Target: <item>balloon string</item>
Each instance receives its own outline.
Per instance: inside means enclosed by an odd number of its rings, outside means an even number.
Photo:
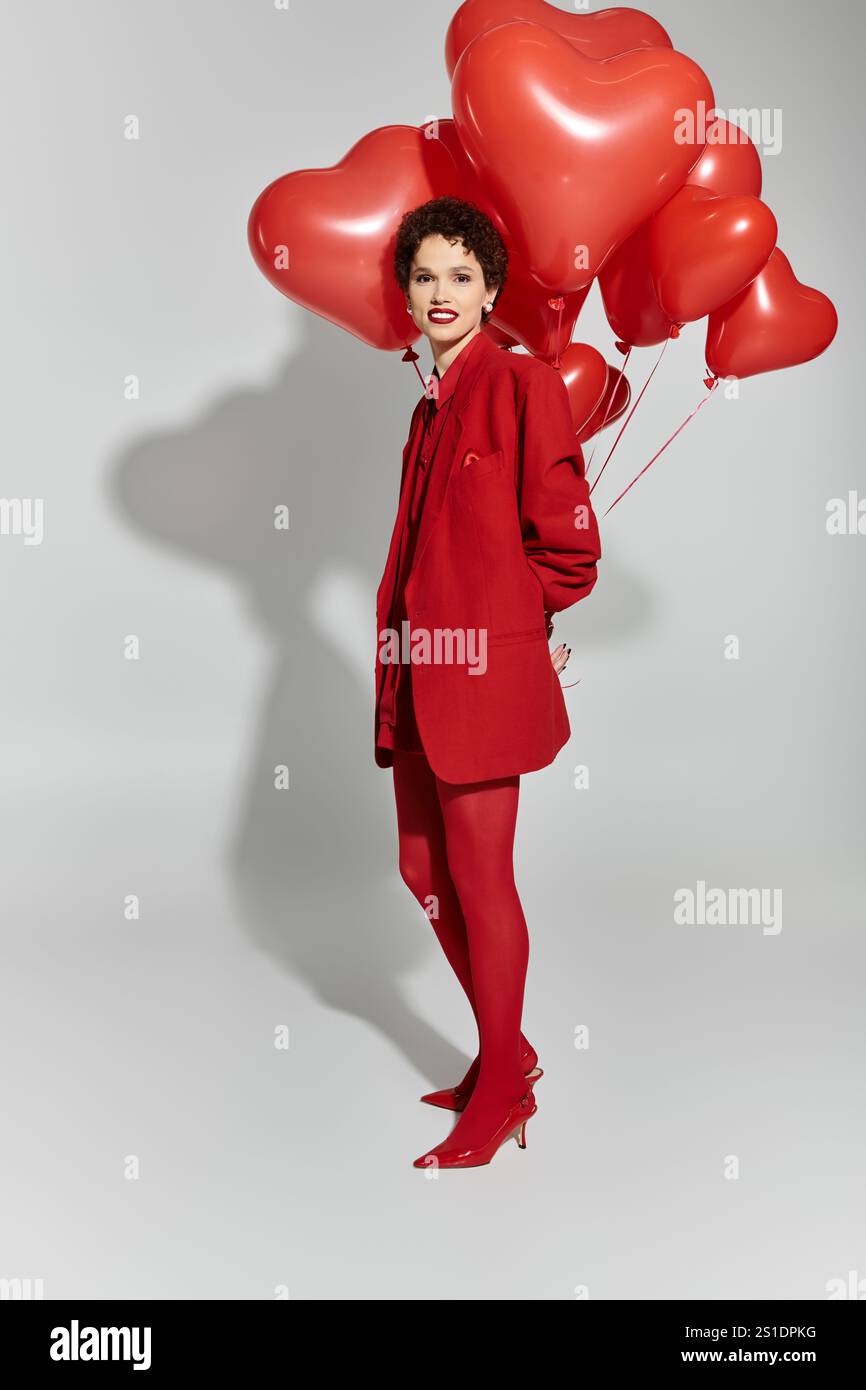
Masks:
[[[619,380],[614,385],[610,393],[609,398],[606,404],[604,416],[601,424],[596,434],[589,460],[585,469],[585,477],[589,473],[597,444],[601,434],[605,426],[619,385]],[[620,379],[624,378],[625,370],[633,345],[629,345],[620,373]]]
[[[562,334],[562,319],[564,304],[564,297],[560,296],[558,304],[558,313],[556,333],[556,360],[555,364],[557,372],[560,368],[560,354]]]
[[[595,480],[590,487],[590,495],[601,477],[623,433],[634,413],[640,401],[663,357],[672,335],[669,334],[653,367],[625,420]]]
[[[561,326],[562,322],[562,314],[565,300],[563,295],[548,298],[548,306],[552,309],[558,311],[556,330],[556,336],[555,359],[554,366],[557,371],[560,369],[560,346],[562,334]],[[550,350],[550,342],[548,337],[548,353]],[[549,333],[554,330],[549,329]]]
[[[642,475],[677,436],[685,426],[697,413],[701,407],[707,403],[711,396],[707,395],[700,401],[698,405],[682,423],[674,433],[657,452],[605,511],[604,516],[609,512]],[[716,378],[708,388],[711,393],[717,384],[718,378]]]
[[[414,367],[424,390],[426,395],[428,384],[420,370],[417,364],[419,354],[414,351],[411,346],[407,346],[401,359],[403,361],[410,361]]]

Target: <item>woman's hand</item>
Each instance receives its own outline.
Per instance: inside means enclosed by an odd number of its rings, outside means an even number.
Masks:
[[[559,674],[564,670],[572,650],[564,644],[560,644],[551,655],[552,664],[555,672]]]

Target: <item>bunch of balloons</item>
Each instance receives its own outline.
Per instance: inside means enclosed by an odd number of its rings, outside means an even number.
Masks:
[[[647,14],[626,7],[572,15],[543,0],[465,0],[453,17],[446,36],[445,59],[452,86],[453,119],[433,120],[421,127],[385,126],[365,135],[332,168],[299,170],[276,179],[259,195],[249,216],[248,235],[254,259],[269,281],[286,296],[382,350],[407,349],[418,335],[393,274],[394,236],[404,212],[445,194],[472,201],[495,222],[509,250],[509,276],[485,330],[501,346],[519,345],[562,370],[578,439],[582,443],[624,413],[631,395],[624,375],[590,345],[572,341],[575,323],[594,279],[598,281],[606,314],[621,352],[675,338],[684,324],[707,318],[706,361],[712,386],[720,376],[741,378],[806,362],[824,351],[835,335],[838,316],[826,295],[799,282],[777,242],[778,222],[762,198],[759,151],[744,132],[716,113],[710,81],[695,62],[675,50],[665,30]]]

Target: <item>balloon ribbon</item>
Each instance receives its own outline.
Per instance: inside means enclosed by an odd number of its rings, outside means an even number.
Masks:
[[[562,313],[564,306],[564,296],[560,295],[549,298],[547,302],[549,307],[553,310],[558,311],[556,330],[556,341],[555,358],[554,367],[558,372],[560,368],[560,351],[561,335]]]
[[[624,421],[604,462],[595,480],[590,487],[590,495],[603,473],[624,431],[632,417],[641,399],[662,359],[671,338],[680,336],[678,325],[673,325],[671,330],[663,345],[662,350],[648,377]]]
[[[408,345],[401,359],[403,361],[411,361],[420,380],[426,394],[428,388],[428,384],[425,380],[417,364],[419,354],[415,352],[411,346]]]
[[[597,443],[605,426],[620,382],[616,382],[611,391],[605,409],[604,417],[596,434],[591,453],[584,471],[586,476],[589,472]],[[630,354],[632,350],[632,345],[628,345],[619,375],[620,380],[623,379]]]
[[[698,405],[686,418],[672,435],[611,504],[603,515],[607,514],[643,474],[677,436],[685,426],[697,413],[701,407],[712,397],[708,394],[700,401]],[[712,377],[704,380],[709,392],[712,393],[718,383],[719,378]]]

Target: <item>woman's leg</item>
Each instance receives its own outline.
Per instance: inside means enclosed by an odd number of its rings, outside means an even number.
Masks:
[[[475,1003],[466,931],[460,904],[448,867],[444,825],[436,788],[436,779],[425,756],[394,751],[393,776],[398,829],[399,867],[402,878],[425,911],[449,962],[466,994],[474,1014]]]
[[[475,1012],[480,1035],[480,1066],[476,1085],[456,1127],[442,1147],[475,1147],[488,1140],[507,1109],[525,1093],[527,1088],[521,1061],[521,1018],[529,946],[527,929],[513,874],[513,849],[519,791],[519,775],[480,783],[452,784],[435,779],[444,824],[447,861],[461,907],[467,933]]]
[[[392,768],[397,816],[400,872],[404,881],[425,911],[447,958],[466,995],[478,1024],[467,931],[462,908],[449,866],[445,827],[436,778],[425,756],[395,751]],[[476,1056],[459,1085],[464,1092],[472,1089],[478,1077],[480,1058]],[[521,1032],[519,1040],[522,1055],[531,1051],[531,1046]]]

